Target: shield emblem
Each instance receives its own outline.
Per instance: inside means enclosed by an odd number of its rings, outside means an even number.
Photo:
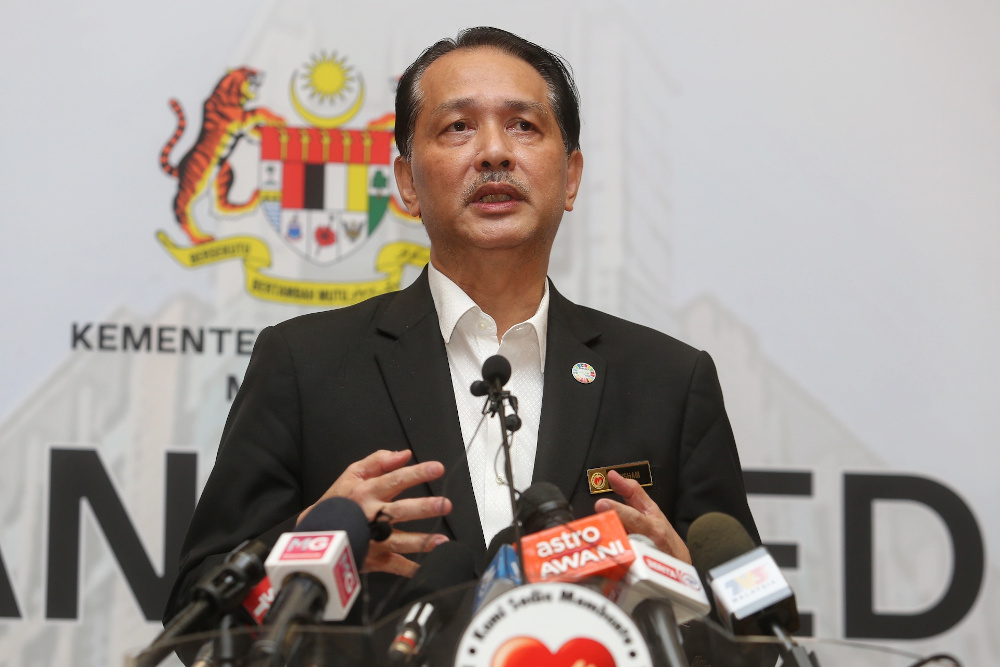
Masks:
[[[307,260],[320,265],[330,264],[347,256],[364,244],[381,222],[388,206],[393,135],[391,131],[279,127],[260,127],[261,153],[259,180],[260,203],[272,226],[288,247]]]

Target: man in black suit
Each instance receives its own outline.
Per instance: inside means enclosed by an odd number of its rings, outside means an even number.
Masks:
[[[530,481],[551,481],[560,487],[578,515],[616,509],[629,531],[646,534],[664,551],[690,561],[683,537],[693,519],[713,509],[734,515],[757,537],[747,504],[738,456],[711,357],[663,334],[569,302],[546,280],[549,255],[563,212],[572,209],[582,177],[577,91],[562,59],[503,30],[479,27],[433,45],[403,74],[396,99],[397,185],[409,212],[422,218],[431,242],[431,264],[409,288],[347,308],[297,318],[262,331],[225,428],[216,463],[189,528],[179,577],[168,606],[167,618],[179,608],[189,587],[243,539],[257,537],[273,542],[324,497],[345,496],[356,499],[371,519],[380,509],[404,526],[383,543],[373,543],[364,568],[373,574],[367,584],[374,600],[383,595],[393,575],[410,575],[417,565],[404,555],[425,551],[447,539],[462,540],[483,560],[487,543],[509,512],[489,483],[491,461],[474,460],[472,416],[481,406],[459,382],[490,345],[518,358],[511,381],[542,400],[521,398],[525,424],[514,442],[523,458],[515,468],[514,486],[522,491]],[[613,493],[595,495],[588,470],[641,462],[643,484],[610,471],[602,473]]]

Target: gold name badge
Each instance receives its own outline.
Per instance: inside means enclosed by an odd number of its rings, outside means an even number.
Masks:
[[[641,461],[591,469],[587,471],[590,493],[595,494],[607,493],[612,491],[606,475],[609,471],[614,470],[627,479],[634,479],[644,488],[652,485],[651,467],[648,461]]]

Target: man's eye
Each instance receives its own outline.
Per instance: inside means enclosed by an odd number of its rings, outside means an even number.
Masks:
[[[520,120],[515,124],[518,130],[526,132],[530,131],[534,128],[533,124],[529,122],[524,120]]]
[[[467,123],[463,121],[457,121],[452,124],[450,130],[460,132],[467,130]]]

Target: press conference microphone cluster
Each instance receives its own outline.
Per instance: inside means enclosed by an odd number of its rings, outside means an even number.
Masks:
[[[476,609],[524,582],[561,581],[596,587],[633,617],[651,650],[657,664],[679,667],[687,667],[677,628],[677,623],[704,616],[710,611],[710,605],[694,567],[656,549],[647,538],[627,535],[618,515],[611,511],[574,520],[566,499],[554,484],[535,483],[521,494],[516,515],[525,530],[522,540],[524,572],[516,571],[517,563],[510,555],[514,547],[501,542],[512,535],[509,528],[498,534],[490,548],[495,554],[477,592]],[[618,582],[609,586],[607,580]]]
[[[298,626],[345,619],[360,592],[358,565],[364,563],[371,534],[369,523],[360,507],[347,498],[330,498],[316,505],[292,532],[280,536],[265,563],[268,577],[278,593],[265,619],[266,633],[255,642],[250,652],[251,664],[258,667],[284,664],[294,652],[296,641],[295,630]]]
[[[713,512],[701,516],[692,523],[688,533],[688,545],[695,567],[705,578],[712,590],[720,620],[735,635],[773,635],[780,639],[784,648],[783,663],[799,667],[820,667],[816,657],[795,643],[789,636],[799,629],[799,617],[794,594],[774,560],[765,547],[757,547],[743,526],[734,517],[718,512]]]
[[[602,590],[606,595],[632,616],[650,649],[656,664],[671,667],[688,667],[677,627],[678,623],[704,616],[709,612],[710,606],[693,567],[657,549],[648,538],[640,535],[627,535],[618,515],[612,511],[572,521],[568,504],[557,487],[541,486],[542,494],[523,494],[520,515],[526,526],[525,531],[532,534],[525,545],[525,568],[528,579],[545,578],[581,583],[592,577],[603,577],[619,582]]]

